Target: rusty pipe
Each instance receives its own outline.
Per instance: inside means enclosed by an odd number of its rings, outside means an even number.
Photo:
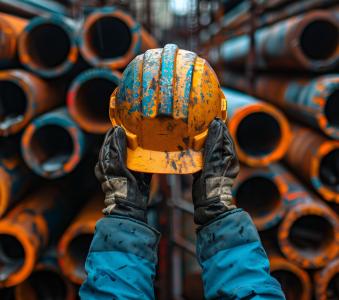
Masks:
[[[63,107],[47,113],[33,120],[31,124],[26,128],[22,136],[21,147],[23,157],[28,166],[37,174],[43,177],[51,179],[61,177],[71,172],[75,169],[86,153],[89,148],[90,139],[86,136],[70,116],[65,107]]]
[[[68,13],[66,7],[54,1],[48,0],[0,0],[0,10],[10,14],[21,16],[27,18],[31,18],[35,16],[39,16],[45,14],[67,15]]]
[[[278,230],[278,240],[280,249],[287,259],[303,268],[312,269],[323,267],[338,255],[339,247],[339,222],[338,217],[334,211],[329,208],[326,204],[310,193],[305,190],[299,182],[299,185],[296,178],[292,179],[296,188],[294,193],[298,195],[298,198],[292,201],[289,209]],[[291,174],[289,178],[293,178]]]
[[[222,71],[220,75],[222,83],[228,86],[250,93],[277,106],[290,116],[297,120],[322,131],[325,134],[335,139],[339,139],[339,74],[332,74],[320,76],[313,79],[307,78],[293,78],[285,76],[269,75],[257,75],[254,80],[254,90],[249,90],[246,78],[235,72]]]
[[[88,192],[90,185],[84,182],[80,190],[74,188],[74,181],[63,184],[57,184],[53,186],[44,186],[28,196],[10,211],[5,218],[0,221],[0,286],[5,287],[14,286],[26,280],[33,270],[36,263],[42,252],[50,242],[55,240],[63,231],[69,223],[76,212],[83,199],[82,197]],[[72,180],[82,180],[87,181],[88,174],[79,179],[73,176]]]
[[[42,299],[55,300],[76,300],[76,294],[74,286],[63,276],[60,270],[57,265],[56,258],[51,255],[45,256],[39,261],[32,272],[26,280],[19,284],[14,288],[15,298],[17,300],[38,300]]]
[[[277,279],[281,286],[287,300],[312,300],[312,286],[310,278],[307,272],[301,268],[279,255],[275,253],[269,255],[270,269],[271,275]]]
[[[252,97],[230,89],[223,88],[223,92],[226,95],[228,107],[228,124],[230,132],[233,137],[239,158],[242,162],[250,166],[262,166],[267,165],[282,158],[289,146],[290,132],[288,121],[280,111],[270,105]]]
[[[112,71],[108,69],[101,69],[97,68],[84,71],[77,76],[70,85],[67,96],[67,104],[69,112],[72,117],[79,125],[85,131],[96,134],[104,134],[111,126],[107,111],[107,107],[109,107],[109,102],[110,96],[115,88],[117,87],[121,78],[121,74],[116,71]]]
[[[313,187],[325,200],[339,203],[339,141],[330,140],[315,132],[308,128],[293,124],[292,125],[292,138],[285,156],[285,161],[293,171],[306,181],[312,185]]]
[[[35,177],[25,165],[18,155],[15,154],[10,156],[1,158],[0,161],[0,217],[2,217],[7,210],[15,203],[22,198],[29,189],[31,185],[35,183],[36,179]]]
[[[289,190],[289,186],[284,175],[285,171],[278,165],[256,168],[251,168],[241,165],[240,172],[234,184],[233,189],[234,201],[237,206],[242,208],[250,214],[256,226],[259,231],[271,228],[278,224],[283,218],[287,209],[287,204],[286,197]]]
[[[76,44],[77,24],[73,20],[57,15],[48,15],[50,16],[37,17],[32,19],[25,28],[20,37],[18,43],[19,57],[22,64],[31,71],[45,78],[53,78],[58,77],[70,72],[75,66],[79,60],[78,48]]]
[[[21,130],[36,116],[54,107],[62,101],[60,90],[56,89],[54,85],[43,80],[34,75],[22,70],[6,70],[4,71],[0,71],[0,136],[5,136],[17,133]]]
[[[80,51],[87,62],[96,67],[108,67],[112,69],[119,69],[123,68],[138,54],[148,49],[158,47],[156,40],[148,33],[129,15],[122,11],[111,7],[106,7],[93,10],[87,17],[82,27],[79,40]]]
[[[81,211],[72,223],[63,234],[58,244],[58,250],[59,264],[64,275],[75,284],[80,284],[86,279],[85,262],[94,233],[96,221],[102,217],[103,201],[103,194],[96,194],[86,205]]]
[[[336,258],[328,264],[321,270],[316,273],[314,278],[315,284],[315,295],[317,300],[335,300],[339,298],[339,258]]]
[[[301,69],[313,71],[321,71],[333,69],[337,64],[339,60],[339,25],[334,14],[329,11],[313,11],[306,14],[295,16],[277,23],[271,26],[257,30],[255,34],[257,58],[255,62],[255,66],[260,69],[270,69],[274,68],[293,69]],[[235,65],[244,65],[250,49],[250,39],[248,35],[241,35],[223,43],[220,48],[220,57],[226,64]]]
[[[23,30],[26,25],[27,21],[25,19],[3,13],[0,13],[0,65],[5,66],[9,64],[14,61],[17,57],[17,41],[20,34]]]

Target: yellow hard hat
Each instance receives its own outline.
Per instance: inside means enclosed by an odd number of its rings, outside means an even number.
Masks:
[[[120,85],[116,88],[111,97],[110,106],[110,118],[113,125],[118,125],[124,128],[126,133],[128,142],[127,167],[132,170],[142,172],[166,174],[185,174],[194,173],[201,170],[203,162],[202,151],[210,122],[216,117],[226,120],[226,99],[221,89],[216,75],[206,60],[202,59],[192,52],[179,49],[175,44],[168,44],[162,49],[152,49],[136,57],[125,69]]]

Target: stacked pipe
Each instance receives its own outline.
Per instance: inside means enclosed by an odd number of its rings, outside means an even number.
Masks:
[[[6,1],[0,2],[0,299],[37,299],[76,300],[77,289],[86,277],[84,265],[94,231],[96,221],[101,217],[104,197],[99,191],[100,187],[94,175],[94,167],[105,132],[111,127],[108,114],[110,96],[119,83],[123,69],[135,56],[149,48],[157,48],[157,43],[151,35],[127,13],[115,7],[95,8],[86,9],[76,14],[63,5],[51,0],[40,0]],[[156,180],[152,184],[152,194],[157,193]],[[78,14],[80,18],[71,18]]]
[[[339,19],[335,9],[315,10],[335,5],[329,1],[270,1],[254,22],[259,28],[251,32],[251,13],[243,13],[251,6],[248,0],[239,9],[227,13],[227,19],[223,19],[223,25],[214,30],[215,40],[207,48],[207,56],[214,59],[228,104],[228,125],[235,142],[241,166],[240,174],[235,182],[233,191],[235,203],[250,213],[259,232],[270,259],[272,275],[280,282],[287,299],[309,299],[326,300],[339,299],[339,230],[338,206],[339,200],[339,76],[336,72],[339,61]],[[283,10],[274,11],[273,5],[283,5]],[[229,17],[238,14],[242,17],[237,19]],[[225,35],[218,35],[221,30]]]

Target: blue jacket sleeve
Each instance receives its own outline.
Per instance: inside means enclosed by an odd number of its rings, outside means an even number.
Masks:
[[[203,226],[198,230],[197,243],[197,253],[199,262],[203,270],[203,278],[205,297],[207,300],[216,299],[224,299],[279,300],[285,299],[279,283],[269,274],[269,262],[261,243],[256,229],[251,219],[248,214],[240,209],[236,209],[223,214],[217,219],[208,224]]]
[[[86,262],[85,267],[88,275],[86,280],[80,288],[80,298],[84,300],[129,299],[154,299],[154,290],[153,283],[156,271],[157,257],[157,247],[159,239],[159,233],[146,224],[126,217],[118,216],[107,216],[98,221],[96,225],[96,229]]]

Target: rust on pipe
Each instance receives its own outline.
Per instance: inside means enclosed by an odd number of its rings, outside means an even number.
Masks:
[[[120,69],[125,67],[137,54],[150,48],[157,48],[158,45],[151,35],[141,28],[141,25],[134,20],[131,16],[120,10],[110,7],[105,7],[95,10],[89,14],[82,27],[79,44],[80,50],[84,58],[92,65],[98,67],[108,67],[112,69]]]
[[[331,69],[335,67],[339,60],[339,25],[334,14],[329,11],[313,11],[306,14],[292,17],[277,23],[271,26],[260,29],[255,33],[257,58],[256,61],[256,68],[263,69],[281,68],[288,69],[301,69],[315,71],[322,71]],[[241,35],[223,43],[220,49],[220,55],[222,60],[226,63],[232,65],[244,65],[246,59],[250,48],[250,43],[248,35]]]
[[[43,299],[54,300],[76,300],[76,294],[74,286],[64,277],[57,266],[52,263],[48,261],[42,261],[37,264],[32,272],[28,278],[14,288],[15,298],[17,300],[39,300]]]
[[[285,215],[287,207],[285,199],[289,187],[284,176],[284,172],[277,164],[275,168],[271,167],[273,166],[256,168],[251,168],[241,165],[240,172],[234,184],[233,189],[234,201],[237,206],[242,208],[250,214],[258,230],[265,230],[273,227],[279,223]]]
[[[7,70],[3,71],[0,71],[0,136],[5,136],[17,133],[21,130],[36,116],[54,107],[62,101],[59,91],[50,83],[48,83],[34,75],[22,70]]]
[[[304,179],[306,182],[310,183],[313,187],[325,200],[339,203],[339,141],[330,140],[315,132],[308,128],[293,124],[292,127],[292,138],[287,151],[285,158],[286,163],[292,168],[294,172]]]
[[[278,232],[278,239],[280,248],[284,255],[291,261],[306,269],[313,269],[323,267],[338,255],[339,247],[339,221],[335,212],[331,210],[328,206],[318,199],[310,194],[309,196],[299,200],[291,206],[288,212],[280,225]]]
[[[35,119],[25,130],[22,136],[21,147],[23,157],[28,166],[37,174],[43,177],[52,179],[64,176],[74,170],[85,155],[89,147],[89,138],[82,131],[69,115],[66,108],[63,107],[45,114]]]
[[[109,102],[110,96],[115,88],[117,87],[121,78],[121,73],[107,69],[90,69],[79,74],[73,81],[68,91],[67,100],[67,104],[69,112],[72,117],[79,125],[85,131],[96,134],[103,134],[111,127],[111,123],[108,117],[107,107],[109,107]]]
[[[0,37],[1,35],[0,42],[0,65],[3,66],[7,65],[15,60],[17,56],[17,41],[20,34],[23,30],[26,25],[27,21],[24,19],[4,13],[0,13]]]
[[[282,158],[289,146],[290,136],[290,130],[288,121],[282,113],[272,106],[252,97],[233,90],[222,88],[227,99],[228,109],[228,125],[230,132],[233,137],[239,158],[242,162],[250,166],[264,166],[269,164]]]
[[[339,258],[332,261],[324,268],[316,273],[315,278],[315,294],[317,300],[334,300],[339,299]]]
[[[6,217],[0,221],[0,287],[8,287],[16,285],[26,280],[32,272],[39,257],[50,241],[56,239],[66,227],[75,213],[82,200],[80,195],[76,195],[74,189],[71,185],[62,186],[60,184],[53,186],[46,186],[29,195],[8,213]],[[85,193],[81,191],[82,196]]]
[[[77,25],[71,20],[64,17],[53,15],[50,16],[38,17],[32,19],[25,28],[19,39],[19,57],[22,64],[31,71],[43,77],[50,78],[58,77],[71,71],[79,60],[78,48],[76,42]]]
[[[35,177],[24,164],[18,155],[15,154],[9,157],[5,157],[0,159],[0,217],[16,202],[21,199],[35,181]]]
[[[301,268],[279,255],[274,254],[269,256],[270,266],[270,271],[272,276],[276,278],[280,284],[287,300],[312,300],[312,288],[311,281],[307,272]]]
[[[103,194],[96,194],[86,205],[64,233],[58,244],[58,250],[59,264],[64,275],[75,284],[80,284],[86,279],[85,262],[94,233],[96,221],[102,217],[103,201]]]
[[[332,74],[320,76],[313,79],[305,78],[293,78],[285,76],[261,75],[257,75],[254,81],[254,88],[251,92],[247,87],[247,81],[245,77],[237,73],[225,71],[221,73],[221,81],[226,85],[250,93],[277,106],[289,115],[297,120],[320,130],[325,134],[335,139],[339,139],[339,74]]]

